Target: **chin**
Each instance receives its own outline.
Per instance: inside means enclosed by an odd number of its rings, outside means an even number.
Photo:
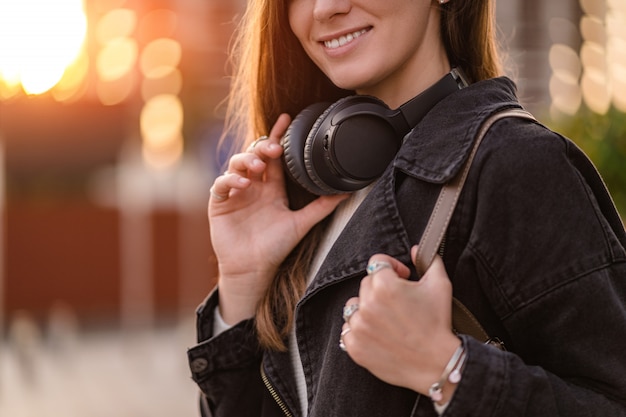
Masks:
[[[359,92],[367,88],[373,84],[370,80],[364,81],[352,76],[346,77],[329,77],[333,83],[333,84],[342,89],[346,90],[350,90]]]
[[[363,91],[371,91],[375,86],[380,84],[380,77],[376,77],[376,74],[369,68],[365,65],[360,65],[355,68],[355,66],[341,68],[340,72],[336,67],[334,71],[327,71],[326,74],[333,84],[342,89],[347,90],[356,91],[360,94],[364,94]]]

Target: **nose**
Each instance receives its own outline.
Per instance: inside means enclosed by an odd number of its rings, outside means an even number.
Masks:
[[[345,14],[349,12],[351,8],[351,0],[315,0],[315,3],[313,12],[315,20],[320,21],[324,21],[329,20],[338,15]]]

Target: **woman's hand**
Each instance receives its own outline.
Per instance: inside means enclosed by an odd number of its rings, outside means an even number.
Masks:
[[[439,379],[444,369],[460,342],[451,329],[452,287],[441,258],[437,256],[420,281],[408,281],[409,269],[397,260],[386,255],[378,254],[370,257],[370,264],[390,265],[379,269],[362,280],[359,295],[347,301],[346,306],[358,303],[358,309],[344,325],[344,335],[342,339],[347,352],[353,360],[387,383],[408,388],[426,395],[430,386]],[[444,391],[444,401],[450,398],[454,387],[445,386]]]
[[[283,114],[278,119],[266,140],[258,141],[249,147],[247,151],[231,157],[227,171],[216,179],[212,187],[208,210],[212,245],[218,261],[220,296],[220,311],[224,320],[231,324],[252,316],[259,300],[265,293],[279,266],[290,252],[311,228],[334,210],[344,196],[327,196],[318,198],[302,209],[295,211],[290,210],[285,189],[285,181],[280,158],[283,151],[279,141],[290,122],[289,115]]]

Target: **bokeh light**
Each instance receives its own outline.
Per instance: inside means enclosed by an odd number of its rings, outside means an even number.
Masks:
[[[4,92],[11,91],[13,86],[19,83],[27,94],[41,94],[49,90],[62,79],[66,70],[79,56],[86,38],[87,28],[87,19],[82,0],[22,0],[18,1],[0,1],[0,77],[9,88]]]
[[[182,130],[183,124],[183,107],[181,101],[177,96],[168,94],[161,94],[150,99],[146,102],[141,112],[140,119],[141,132],[143,141],[143,152],[145,160],[154,168],[162,168],[170,166],[178,160],[182,154],[183,146]]]
[[[145,78],[156,79],[161,78],[169,73],[179,65],[182,54],[182,47],[177,41],[167,38],[160,38],[152,41],[143,49],[141,56],[141,70]]]
[[[550,65],[552,73],[550,81],[550,93],[552,101],[550,110],[553,117],[563,114],[574,115],[583,103],[595,113],[604,114],[613,106],[622,111],[626,111],[626,98],[623,93],[626,89],[626,2],[619,0],[598,1],[594,0],[580,0],[580,6],[583,12],[577,30],[581,38],[579,45],[566,45],[553,40],[553,44],[550,50]],[[561,30],[568,24],[562,19],[555,19],[551,24],[551,32]]]
[[[136,12],[130,9],[119,8],[111,10],[99,19],[95,32],[97,42],[101,45],[105,45],[109,42],[117,38],[123,38],[132,36],[137,24],[137,19]]]
[[[174,68],[164,76],[159,78],[144,78],[141,89],[141,94],[144,101],[148,101],[153,97],[162,94],[166,94],[177,95],[181,92],[183,80],[182,72],[176,68]]]
[[[607,43],[607,55],[609,63],[608,71],[610,75],[613,88],[613,104],[621,111],[626,112],[626,98],[624,94],[626,90],[626,3],[622,0],[608,0],[609,9],[607,13],[606,22],[607,34],[608,38]]]
[[[87,88],[87,83],[84,82],[87,77],[90,68],[89,59],[87,53],[83,52],[79,56],[77,60],[69,66],[67,68],[62,78],[51,91],[51,93],[55,100],[62,102],[71,102],[76,101],[82,98],[86,92]]]
[[[553,73],[549,83],[550,92],[554,109],[566,114],[572,115],[576,113],[581,105],[582,99],[580,88],[578,82],[580,75],[582,69],[578,55],[574,49],[564,44],[553,44],[549,52],[549,60]]]
[[[117,38],[107,43],[102,49],[98,55],[97,64],[97,72],[100,79],[104,81],[112,81],[121,78],[132,70],[136,61],[138,52],[137,42],[130,38]]]
[[[144,160],[148,167],[159,170],[177,165],[182,158],[184,141],[182,132],[184,111],[179,95],[182,87],[183,78],[179,68],[182,57],[182,45],[174,38],[178,22],[177,14],[169,10],[159,9],[146,14],[138,24],[137,38],[144,45],[140,53],[138,67],[142,77],[141,86],[141,96],[144,102],[140,120],[142,140],[142,152]]]
[[[161,38],[169,38],[173,37],[178,26],[178,17],[176,13],[171,10],[165,9],[157,9],[149,12],[143,17],[139,23],[137,31],[137,37],[140,42],[148,42],[151,40]]]

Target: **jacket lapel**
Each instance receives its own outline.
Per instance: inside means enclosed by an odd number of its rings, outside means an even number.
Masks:
[[[385,253],[395,257],[409,259],[408,253],[410,245],[399,214],[394,191],[395,170],[391,165],[378,181],[363,202],[356,211],[330,250],[301,302],[305,301],[311,296],[332,283],[339,282],[355,275],[364,276],[368,260],[374,253]]]
[[[417,242],[410,241],[402,220],[396,198],[398,172],[427,183],[441,185],[453,178],[459,171],[468,157],[476,133],[485,118],[504,107],[520,107],[515,98],[515,85],[506,77],[477,83],[450,95],[439,102],[405,138],[402,146],[395,158],[357,210],[329,252],[301,302],[332,283],[341,281],[355,275],[364,274],[368,260],[374,253],[384,253],[396,257],[410,266],[410,247]],[[499,95],[486,101],[499,103],[490,107],[484,105],[485,94]],[[454,113],[446,112],[445,108],[456,108]],[[492,84],[488,88],[478,85],[483,83]],[[458,100],[459,93],[465,95],[464,100]],[[469,123],[458,123],[458,120],[469,120]],[[413,199],[421,198],[412,194]],[[492,87],[499,83],[498,89]]]

